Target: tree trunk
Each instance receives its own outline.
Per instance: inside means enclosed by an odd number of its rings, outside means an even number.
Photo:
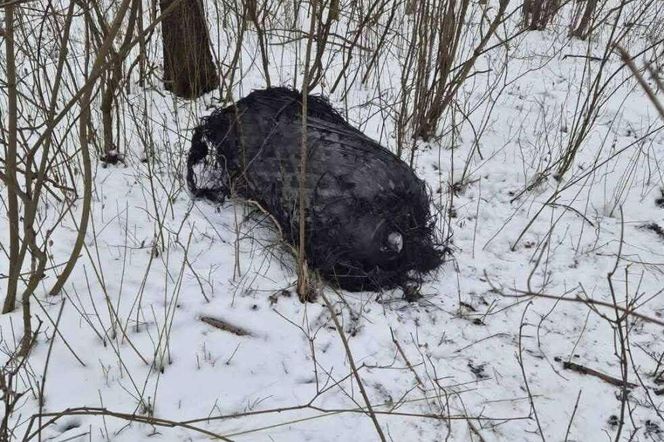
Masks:
[[[560,8],[560,0],[524,0],[522,6],[522,12],[525,26],[531,30],[545,30]]]
[[[8,125],[7,144],[5,154],[6,162],[5,175],[6,173],[5,185],[7,185],[9,229],[10,242],[9,247],[9,277],[7,285],[7,291],[2,312],[7,313],[15,309],[17,292],[21,269],[21,263],[19,259],[20,242],[19,231],[19,214],[17,168],[17,92],[17,80],[14,41],[14,19],[15,5],[10,4],[5,7],[5,34],[6,79],[8,99]]]
[[[570,35],[577,38],[584,40],[588,37],[592,17],[598,4],[597,0],[587,0],[583,15],[577,27],[572,31]]]
[[[160,0],[161,10],[165,11],[171,4],[178,2],[172,12],[168,14],[162,23],[164,67],[164,88],[180,97],[193,99],[213,90],[219,85],[219,79],[210,48],[210,40],[204,16],[203,6],[201,0]]]

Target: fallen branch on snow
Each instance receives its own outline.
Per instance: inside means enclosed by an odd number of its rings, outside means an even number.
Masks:
[[[565,361],[567,362],[563,362],[563,368],[565,369],[574,371],[578,373],[583,374],[594,376],[607,382],[615,386],[622,387],[626,386],[629,388],[635,388],[638,386],[632,383],[623,381],[624,380],[619,379],[598,371],[573,362],[569,362]]]

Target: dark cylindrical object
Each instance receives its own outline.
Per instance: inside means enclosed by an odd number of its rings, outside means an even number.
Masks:
[[[425,185],[402,160],[350,125],[323,98],[310,95],[308,99],[307,126],[307,166],[305,183],[306,213],[306,251],[309,267],[318,271],[326,280],[347,290],[376,290],[394,287],[418,280],[421,275],[434,269],[441,263],[441,253],[434,245],[433,221],[429,211],[430,199]],[[299,171],[302,136],[302,95],[296,91],[284,88],[271,88],[253,92],[232,106],[215,110],[195,131],[188,159],[187,184],[194,195],[220,202],[231,194],[256,201],[275,218],[287,242],[297,246],[299,222],[298,213]]]

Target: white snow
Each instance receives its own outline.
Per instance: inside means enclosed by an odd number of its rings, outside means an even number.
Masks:
[[[500,48],[484,54],[458,98],[460,108],[475,109],[456,134],[441,125],[442,138],[421,146],[416,155],[416,171],[431,187],[441,230],[451,233],[453,256],[421,287],[422,299],[406,303],[399,289],[380,294],[325,291],[343,327],[359,374],[386,438],[396,441],[482,440],[489,441],[540,441],[538,422],[546,440],[566,440],[585,441],[614,440],[617,426],[610,424],[611,416],[620,416],[621,389],[595,376],[563,368],[563,362],[572,362],[618,379],[622,378],[614,309],[556,299],[613,301],[607,274],[614,269],[613,286],[619,306],[634,301],[639,314],[664,321],[664,238],[641,226],[654,222],[664,227],[664,209],[654,204],[663,187],[664,135],[656,111],[625,68],[608,83],[613,94],[597,108],[597,119],[568,173],[557,182],[554,163],[567,145],[589,81],[584,69],[596,70],[600,64],[579,56],[602,56],[608,35],[603,32],[586,42],[566,38],[568,15],[564,15],[547,30],[524,33],[510,43],[509,51]],[[16,389],[27,392],[12,417],[18,438],[22,438],[30,416],[40,411],[36,393],[44,387],[44,413],[88,406],[185,423],[209,433],[179,426],[163,427],[95,415],[68,416],[43,429],[42,440],[187,441],[210,440],[212,433],[239,441],[379,441],[341,340],[322,297],[302,305],[294,294],[295,262],[266,218],[241,201],[231,200],[220,206],[192,199],[183,186],[182,169],[192,129],[219,92],[191,103],[135,86],[130,104],[124,103],[121,113],[147,116],[145,126],[126,122],[125,165],[96,167],[92,220],[77,267],[59,297],[45,296],[54,278],[50,273],[33,302],[34,321],[42,321],[41,332]],[[664,440],[661,397],[653,373],[662,373],[663,326],[632,316],[628,317],[628,381],[638,385],[629,392],[623,440]],[[329,98],[363,131],[394,149],[394,118],[382,104],[391,102],[399,86],[398,64],[387,59],[380,84],[358,85],[343,101],[340,90]],[[237,99],[264,85],[254,33],[248,31],[233,96]],[[294,46],[274,45],[271,76],[273,84],[293,84]],[[3,364],[21,335],[21,310],[0,316]],[[58,263],[69,256],[78,221],[65,217],[49,251]],[[216,318],[247,332],[244,336],[210,326],[202,317]],[[215,50],[229,51],[228,35],[210,26]],[[648,44],[648,36],[634,33],[630,50],[634,53]],[[0,242],[8,248],[7,217],[0,213]],[[614,53],[605,67],[605,79],[623,64]],[[144,137],[154,141],[153,153],[145,150]],[[7,274],[7,260],[0,257],[0,274]],[[537,292],[551,298],[531,298],[523,292]],[[342,60],[337,58],[330,72],[338,72]],[[0,294],[5,292],[6,279],[0,278]],[[57,336],[53,331],[61,308]]]

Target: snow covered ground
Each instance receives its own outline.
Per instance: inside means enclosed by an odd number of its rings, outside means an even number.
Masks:
[[[16,411],[17,437],[23,437],[29,417],[40,410],[37,391],[44,389],[44,413],[88,406],[163,419],[164,426],[126,421],[119,416],[73,413],[44,428],[41,440],[190,441],[220,437],[240,441],[379,441],[356,378],[360,377],[385,438],[396,441],[510,441],[553,440],[597,441],[615,439],[623,405],[625,420],[621,440],[664,441],[662,354],[664,350],[664,237],[646,225],[664,226],[664,208],[655,204],[664,189],[664,136],[658,114],[614,52],[603,68],[602,82],[613,74],[593,125],[568,172],[558,181],[554,163],[567,147],[585,95],[601,61],[608,36],[600,32],[588,42],[567,39],[565,15],[547,30],[523,33],[506,49],[482,54],[475,74],[460,91],[459,106],[467,110],[477,106],[468,123],[416,151],[416,172],[430,184],[441,228],[451,234],[453,256],[422,286],[422,299],[407,303],[398,289],[380,294],[325,291],[346,338],[358,373],[353,373],[346,348],[323,298],[303,305],[294,294],[295,264],[266,219],[239,200],[216,206],[189,198],[180,178],[190,130],[220,96],[214,92],[195,103],[179,101],[154,90],[136,93],[135,114],[147,111],[146,126],[129,127],[125,165],[96,168],[92,222],[76,270],[59,297],[37,296],[32,312],[44,323],[20,383],[27,392]],[[340,92],[329,99],[368,134],[394,149],[394,122],[378,108],[399,86],[398,67],[387,64],[380,85],[357,87],[343,100]],[[292,84],[293,65],[288,46],[273,47],[272,83]],[[21,334],[21,311],[0,316],[3,349],[13,349]],[[247,61],[233,94],[236,99],[265,83],[258,67]],[[77,228],[74,221],[66,218],[50,249],[55,257],[67,257]],[[152,137],[158,159],[145,162],[142,138]],[[630,40],[633,53],[651,43],[636,30]],[[615,325],[615,304],[638,312]],[[256,60],[256,45],[248,42],[242,59]],[[0,215],[0,240],[7,241],[4,217]],[[221,330],[214,318],[241,329]],[[624,368],[630,389],[621,388]]]

